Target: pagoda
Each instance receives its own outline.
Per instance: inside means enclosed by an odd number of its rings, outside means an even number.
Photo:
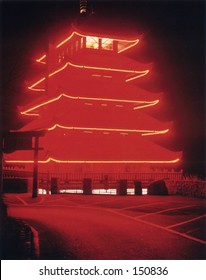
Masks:
[[[39,153],[39,172],[71,173],[100,173],[104,174],[111,173],[148,173],[155,169],[171,169],[177,167],[182,157],[182,152],[172,151],[157,143],[169,134],[171,129],[171,122],[164,122],[154,118],[151,114],[161,103],[162,93],[153,93],[139,86],[149,77],[152,68],[151,64],[142,63],[127,56],[127,52],[133,48],[137,48],[141,41],[141,36],[119,36],[82,31],[73,24],[66,36],[49,45],[47,53],[43,54],[35,60],[44,68],[44,75],[37,77],[29,84],[27,90],[36,94],[36,98],[28,105],[20,108],[20,114],[31,121],[17,131],[46,131],[45,136],[40,139],[40,146],[44,148]],[[16,151],[6,156],[6,163],[23,164],[27,170],[31,170],[33,162],[33,151]]]

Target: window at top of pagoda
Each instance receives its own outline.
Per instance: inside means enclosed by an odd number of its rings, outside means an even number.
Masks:
[[[86,36],[86,48],[90,48],[97,49],[99,48],[99,41],[98,37],[96,37]]]
[[[113,50],[113,40],[108,38],[102,38],[102,46],[101,44],[102,49],[109,50]]]
[[[84,48],[91,49],[102,50],[113,51],[117,53],[120,53],[128,49],[133,47],[138,44],[139,40],[138,38],[134,39],[107,38],[95,36],[90,36],[83,34],[80,33],[76,31],[73,31],[69,36],[55,46],[54,45],[55,49],[61,51],[57,54],[58,58],[57,59],[58,63],[60,63],[64,61],[65,55],[63,55],[63,52],[66,53],[66,56],[70,56],[74,54],[77,51],[81,49],[86,49]],[[46,64],[46,53],[39,58],[35,60],[41,63]]]
[[[86,48],[98,49],[109,50],[113,50],[113,39],[109,38],[101,38],[90,36],[86,36]]]

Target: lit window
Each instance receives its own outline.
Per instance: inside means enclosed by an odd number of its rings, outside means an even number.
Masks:
[[[89,48],[98,49],[99,44],[98,43],[98,37],[93,37],[87,36],[86,39],[86,47]]]
[[[113,50],[113,40],[108,38],[102,38],[102,49],[109,50]]]

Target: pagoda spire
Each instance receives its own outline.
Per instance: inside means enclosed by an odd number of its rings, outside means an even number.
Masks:
[[[80,0],[80,14],[86,14],[87,12],[87,0]]]

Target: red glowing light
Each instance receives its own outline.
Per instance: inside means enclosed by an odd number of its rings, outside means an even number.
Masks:
[[[139,42],[139,40],[137,39],[129,42],[132,43],[132,44],[118,51],[118,53],[120,53],[127,50],[128,49],[138,44]],[[124,40],[121,41],[128,42],[130,41]]]
[[[141,133],[142,136],[152,135],[159,134],[164,134],[168,132],[170,130],[168,129],[160,131],[145,130],[129,129],[110,128],[104,128],[86,127],[75,127],[65,126],[58,124],[56,124],[51,127],[46,129],[49,131],[56,129],[57,127],[62,128],[68,130],[87,130],[87,132],[90,131],[96,131],[113,132],[119,132],[136,133]]]
[[[162,164],[160,163],[170,164],[179,162],[179,160],[181,159],[177,158],[173,160],[150,160],[146,161],[142,160],[60,160],[50,157],[46,160],[39,160],[38,162],[42,164],[43,164],[51,162],[60,163],[73,163],[82,164],[86,163],[93,164],[121,164],[123,163],[128,164],[126,163],[134,164],[141,163],[145,164],[149,163],[156,164]],[[33,163],[33,160],[6,160],[7,163]]]
[[[25,111],[21,112],[21,114],[26,115],[30,115],[37,116],[40,114],[33,113],[29,113],[32,111],[50,103],[52,103],[58,100],[63,96],[70,99],[81,100],[85,100],[102,101],[113,102],[130,103],[135,104],[134,110],[143,108],[151,106],[153,106],[159,103],[159,100],[149,101],[130,100],[117,99],[101,98],[96,97],[96,98],[89,97],[71,96],[63,93],[56,97],[51,99],[45,102],[39,104],[30,108]],[[91,105],[91,103],[84,103],[87,105]],[[122,106],[120,105],[115,105],[118,106]],[[140,105],[135,105],[138,104]]]
[[[167,130],[158,131],[154,131],[148,132],[150,131],[143,133],[142,132],[142,136],[146,136],[158,134],[164,134],[170,131],[168,130],[170,129],[165,129]]]
[[[45,89],[37,89],[39,88],[35,89],[34,88],[35,86],[44,81],[45,81],[46,78],[44,77],[42,78],[36,82],[31,86],[28,87],[28,89],[38,91],[45,91]]]
[[[74,34],[76,34],[81,36],[83,36],[79,34],[74,31],[75,32],[71,32],[73,33],[65,39],[59,43],[57,44],[56,48],[58,48],[64,44],[72,38]]]
[[[69,62],[67,62],[64,66],[56,70],[48,75],[49,78],[56,74],[60,72],[69,66],[77,68],[85,69],[98,70],[103,71],[120,72],[134,76],[125,80],[127,82],[141,77],[144,76],[149,73],[149,70],[140,71],[127,69],[110,68],[104,67],[100,67],[83,65],[79,65]],[[35,87],[47,79],[44,77],[42,78],[30,86],[29,85],[28,89],[38,91],[44,91],[46,90],[42,88],[40,89]]]
[[[129,46],[125,46],[124,48],[117,52],[119,53],[124,51],[127,50],[127,49],[132,47],[139,43],[139,39],[128,40],[124,39],[116,38],[108,38],[107,40],[109,39],[130,44]],[[65,44],[67,42],[75,35],[77,35],[81,37],[89,37],[93,38],[94,36],[89,35],[85,35],[81,33],[74,31],[74,32],[62,41],[57,44],[56,48],[58,48]],[[106,38],[99,36],[95,36],[95,38],[100,39],[102,39],[104,43]]]
[[[41,60],[44,60],[46,58],[46,54],[45,54],[38,59],[36,59],[36,62],[39,62],[43,64],[45,64],[47,63]]]
[[[132,40],[116,38],[105,38],[101,36],[94,36],[98,39],[97,40],[101,39],[104,45],[106,41],[104,40],[110,40],[119,42],[127,44],[126,46],[122,46],[122,48],[117,52],[120,53],[121,53],[127,50],[128,49],[133,47],[139,43],[139,39],[137,38]],[[93,38],[93,36],[89,35],[87,35],[80,33],[76,31],[73,31],[70,35],[56,45],[56,49],[60,48],[62,46],[66,43],[76,35],[81,37],[84,38],[90,37]],[[43,61],[46,58],[46,54],[44,54],[44,55],[37,59],[36,60],[36,61],[44,64],[47,62]]]
[[[153,106],[159,103],[159,100],[153,100],[155,101],[147,102],[146,101],[143,103],[141,104],[145,104],[140,106],[136,106],[132,109],[137,110],[135,109],[140,109],[148,107]]]
[[[131,172],[135,172],[144,166],[145,170],[157,165],[164,166],[168,164],[172,167],[180,161],[181,153],[171,151],[152,142],[155,138],[157,142],[160,137],[170,131],[170,124],[157,120],[150,114],[153,107],[160,103],[161,97],[152,97],[156,95],[135,85],[149,72],[150,67],[145,64],[136,62],[119,54],[138,44],[139,39],[130,40],[104,37],[74,31],[52,48],[48,48],[49,58],[46,62],[46,53],[36,60],[43,64],[47,63],[48,74],[32,84],[28,89],[47,93],[41,95],[37,101],[30,104],[21,111],[21,115],[35,116],[32,122],[24,126],[20,131],[34,131],[45,130],[45,136],[40,139],[43,150],[39,152],[39,162],[42,170],[49,170],[55,166],[59,171],[62,167],[63,172],[72,172],[75,168],[80,169],[87,165],[86,170],[102,172],[106,170],[113,172],[125,172],[130,165],[136,165],[131,167]],[[28,153],[15,152],[6,159],[7,163],[33,164],[32,155]],[[83,51],[77,51],[83,48]]]

